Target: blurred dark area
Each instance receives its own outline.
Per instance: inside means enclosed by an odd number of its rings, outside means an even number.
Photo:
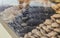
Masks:
[[[16,33],[17,34],[20,36],[24,37],[25,34],[32,31],[32,30],[36,28],[36,26],[37,26],[42,23],[47,19],[50,19],[50,16],[54,14],[56,12],[50,7],[30,7],[28,8],[23,12],[17,16],[15,18],[13,21],[8,23],[11,28],[13,28],[13,29]]]

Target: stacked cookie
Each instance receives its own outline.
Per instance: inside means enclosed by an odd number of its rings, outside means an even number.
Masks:
[[[56,4],[56,5],[52,7],[56,12],[56,15],[55,13],[52,17],[51,15],[51,19],[57,22],[58,23],[60,23],[60,3],[58,4]]]
[[[26,34],[25,34],[24,38],[60,38],[60,24],[57,23],[57,22],[50,19],[46,19],[46,21],[38,26],[37,25],[36,29],[34,29],[30,32]]]

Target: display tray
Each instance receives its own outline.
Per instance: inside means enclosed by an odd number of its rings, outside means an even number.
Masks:
[[[24,35],[28,33],[29,31],[30,33],[33,29],[37,28],[35,27],[42,23],[47,19],[50,19],[50,16],[54,14],[56,12],[50,7],[31,7],[27,8],[23,13],[23,10],[21,14],[19,10],[19,13],[18,14],[13,17],[15,18],[11,17],[14,19],[9,20],[11,19],[8,20],[8,18],[6,18],[4,19],[5,16],[2,15],[6,14],[4,12],[1,16],[2,18],[0,20],[1,24],[3,24],[3,25],[9,33],[13,38],[17,38],[24,37]],[[10,13],[12,14],[11,11]],[[13,10],[14,10],[14,9],[13,8]],[[7,10],[6,9],[6,11],[7,11]],[[10,10],[9,9],[9,11],[10,11]],[[17,13],[17,12],[16,11],[16,13]],[[8,14],[8,13],[7,12],[7,14]],[[11,14],[11,16],[12,16],[12,15]],[[8,17],[9,17],[9,16],[8,15]],[[7,19],[7,20],[6,20],[6,19]]]

